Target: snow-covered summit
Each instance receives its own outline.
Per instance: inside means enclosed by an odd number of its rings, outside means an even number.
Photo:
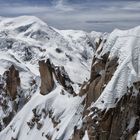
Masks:
[[[3,24],[3,26],[11,28],[13,27],[14,28],[18,27],[22,25],[34,24],[38,24],[39,26],[39,24],[43,26],[47,26],[47,24],[38,18],[34,16],[19,16],[21,17],[10,18],[6,18],[2,17],[0,18],[1,20],[1,27]]]

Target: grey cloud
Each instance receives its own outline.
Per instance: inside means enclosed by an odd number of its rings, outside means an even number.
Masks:
[[[127,29],[136,26],[140,24],[140,13],[139,15],[140,9],[139,11],[140,3],[139,1],[125,0],[89,0],[77,0],[77,2],[74,2],[74,0],[55,0],[51,1],[51,5],[46,3],[42,2],[43,3],[38,5],[32,4],[27,4],[26,0],[25,0],[24,5],[21,0],[16,0],[16,3],[11,4],[3,1],[3,4],[0,4],[0,16],[10,16],[31,15],[37,16],[39,17],[45,21],[50,25],[60,29],[80,29],[89,31],[93,30],[102,31],[109,31],[109,32],[115,28]]]

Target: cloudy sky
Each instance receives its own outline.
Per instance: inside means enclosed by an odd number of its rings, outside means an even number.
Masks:
[[[33,15],[38,17],[42,19],[50,25],[55,27],[59,29],[80,29],[88,31],[92,30],[105,32],[105,31],[109,32],[113,30],[114,28],[127,29],[136,26],[140,25],[140,0],[0,0],[0,16],[12,17],[16,16],[25,15]]]

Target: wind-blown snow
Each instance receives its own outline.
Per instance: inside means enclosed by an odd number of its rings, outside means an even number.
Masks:
[[[94,104],[93,106],[95,106],[102,109],[107,108],[113,107],[115,105],[115,101],[116,99],[120,99],[126,92],[127,90],[127,86],[130,87],[132,86],[133,82],[138,81],[140,80],[140,26],[130,30],[124,31],[122,31],[117,29],[112,32],[109,36],[106,44],[103,48],[103,50],[101,54],[102,55],[108,52],[109,50],[110,54],[109,58],[111,59],[115,57],[119,58],[118,61],[119,64],[111,80],[106,87],[101,95],[98,99]],[[103,100],[104,102],[104,103],[102,102]]]

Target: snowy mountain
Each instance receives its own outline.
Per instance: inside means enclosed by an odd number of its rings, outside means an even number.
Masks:
[[[11,124],[15,119],[18,124],[19,129],[23,123],[24,118],[25,120],[25,125],[27,131],[31,130],[27,123],[29,122],[33,114],[32,110],[37,108],[41,110],[44,108],[44,111],[51,112],[56,109],[55,114],[51,114],[57,118],[57,122],[59,117],[63,118],[62,124],[59,127],[63,126],[61,132],[63,133],[67,130],[64,129],[69,129],[67,125],[72,125],[66,137],[70,137],[73,130],[74,124],[70,124],[73,118],[76,111],[78,110],[82,112],[82,107],[80,104],[83,99],[75,95],[78,94],[80,88],[83,82],[88,80],[90,73],[90,67],[92,60],[93,54],[95,50],[95,42],[96,36],[94,37],[90,36],[88,33],[80,31],[74,31],[78,33],[76,35],[70,31],[65,31],[65,34],[61,31],[48,26],[48,25],[36,17],[22,16],[23,17],[11,18],[1,18],[0,23],[0,73],[1,77],[0,112],[0,127],[1,133],[4,133],[7,129],[11,128]],[[41,95],[40,92],[44,93],[46,89],[40,88],[40,84],[42,87],[42,81],[44,77],[48,79],[49,75],[44,71],[45,63],[48,59],[51,64],[50,64],[53,70],[53,78],[52,78],[54,82],[52,94],[45,96]],[[45,120],[44,118],[44,123],[48,123],[49,127],[48,132],[44,132],[42,139],[46,138],[47,133],[54,133],[54,137],[60,137],[62,134],[60,134],[56,131],[56,128],[53,128],[52,117],[49,118],[47,114]],[[18,127],[15,134],[7,136],[7,138],[2,134],[1,139],[10,139],[14,138],[19,132]],[[72,121],[78,121],[80,118],[79,114],[77,118]],[[25,136],[21,137],[17,139],[25,139]],[[19,122],[14,118],[21,116],[18,118]],[[33,132],[31,138],[35,137]],[[67,124],[63,125],[66,120]],[[47,129],[46,126],[44,125],[44,129]],[[42,75],[40,79],[40,71]],[[68,111],[70,115],[67,116]],[[31,114],[28,117],[27,114]],[[54,72],[55,74],[55,80],[54,77]],[[40,135],[37,134],[39,138]],[[41,130],[40,133],[42,135]]]
[[[94,32],[89,33],[77,30],[59,30],[49,26],[38,18],[29,16],[21,16],[23,17],[11,18],[0,18],[0,132],[0,140],[23,140],[27,139],[32,140],[113,140],[130,140],[139,139],[140,119],[140,69],[139,61],[140,57],[140,26],[129,30],[123,31],[116,29],[111,34]]]

